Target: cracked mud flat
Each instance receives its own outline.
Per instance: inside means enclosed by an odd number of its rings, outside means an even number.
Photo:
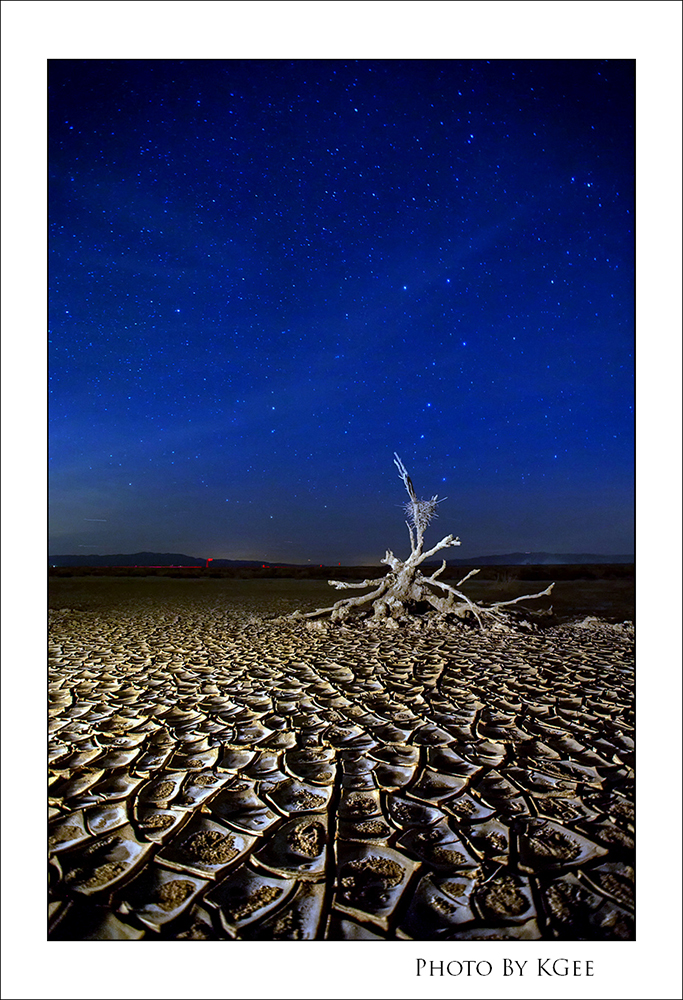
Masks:
[[[633,938],[633,628],[591,618],[538,630],[479,630],[460,623],[443,628],[423,618],[410,627],[341,628],[317,622],[279,623],[263,618],[303,607],[296,585],[269,590],[212,588],[212,582],[58,583],[52,586],[49,701],[49,936],[54,939],[628,940]]]

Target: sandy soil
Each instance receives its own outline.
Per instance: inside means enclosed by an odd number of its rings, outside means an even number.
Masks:
[[[50,619],[50,936],[59,939],[629,939],[633,937],[633,683],[631,626],[586,616],[541,628],[484,631],[458,623],[445,628],[423,617],[407,628],[274,622],[275,614],[322,605],[328,592],[317,583],[71,579],[52,582]]]

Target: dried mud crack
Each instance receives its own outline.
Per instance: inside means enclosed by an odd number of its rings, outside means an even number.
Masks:
[[[73,606],[54,609],[50,630],[49,935],[56,939],[411,939],[604,940],[633,938],[633,628],[592,618],[538,629],[496,627],[487,631],[423,618],[408,627],[273,620],[283,610],[243,599],[227,604],[188,586],[156,600],[141,584],[107,600],[92,600],[84,583]]]

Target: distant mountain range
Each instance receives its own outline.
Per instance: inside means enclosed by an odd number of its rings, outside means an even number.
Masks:
[[[207,559],[176,553],[139,552],[132,554],[93,555],[48,555],[48,564],[54,567],[75,567],[80,566],[105,567],[206,567]],[[605,555],[590,553],[517,552],[500,555],[479,556],[466,559],[447,559],[448,566],[562,565],[634,563],[634,555]],[[300,564],[258,560],[241,560],[211,559],[207,564],[214,568],[237,567],[290,567],[295,568],[310,567],[312,563]]]
[[[48,562],[51,566],[68,567],[78,566],[115,567],[203,567],[207,566],[207,558],[193,557],[178,553],[139,552],[130,554],[92,555],[48,555]],[[243,566],[258,567],[275,565],[277,564],[262,561],[228,560],[212,559],[208,564],[216,567]]]
[[[468,559],[447,560],[447,565],[459,565],[463,566],[480,565],[554,565],[609,564],[634,563],[635,559],[633,554],[606,555],[591,553],[559,553],[537,552],[517,552],[500,555],[481,556]]]

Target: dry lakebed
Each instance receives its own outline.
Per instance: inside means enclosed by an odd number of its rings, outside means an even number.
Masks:
[[[49,935],[52,939],[329,940],[628,940],[633,938],[633,629],[631,623],[584,612],[537,624],[489,627],[417,617],[408,625],[277,619],[299,608],[305,611],[330,602],[324,581],[118,579],[81,577],[50,581],[49,750]]]

